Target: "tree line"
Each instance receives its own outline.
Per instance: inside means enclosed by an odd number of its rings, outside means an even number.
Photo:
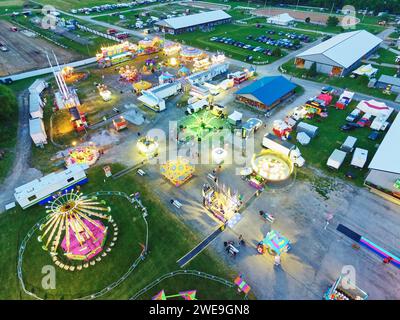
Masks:
[[[251,0],[252,3],[258,3],[261,5],[267,4],[268,5],[278,5],[282,4],[287,5],[291,5],[308,6],[324,8],[330,11],[333,4],[333,13],[338,9],[342,9],[346,5],[350,5],[354,6],[356,10],[363,10],[374,11],[375,15],[380,12],[386,12],[392,14],[400,14],[400,0],[338,0],[334,1],[330,0]]]

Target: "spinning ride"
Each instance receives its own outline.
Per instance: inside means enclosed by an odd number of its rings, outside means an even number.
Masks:
[[[94,164],[97,160],[99,157],[99,153],[97,148],[93,146],[81,146],[73,149],[69,151],[69,155],[66,159],[65,162],[67,167],[70,167],[71,165],[78,164],[86,164],[90,166]]]
[[[191,165],[188,159],[182,157],[178,157],[178,158],[174,160],[170,160],[160,166],[160,170],[161,174],[171,182],[174,186],[178,187],[183,184],[190,179],[193,175],[195,169],[193,165]]]
[[[43,250],[50,250],[51,255],[56,256],[60,247],[66,257],[72,260],[83,260],[88,261],[100,253],[103,249],[105,242],[108,228],[104,224],[104,222],[111,220],[111,216],[105,213],[111,212],[111,208],[105,206],[105,201],[100,201],[95,197],[87,197],[78,191],[72,190],[55,196],[53,201],[45,207],[48,214],[46,220],[38,229],[43,232],[38,238],[39,243],[44,241]]]

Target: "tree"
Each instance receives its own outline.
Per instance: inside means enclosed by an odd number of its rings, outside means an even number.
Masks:
[[[274,48],[272,52],[272,56],[277,57],[281,57],[282,55],[282,51],[279,47],[275,47],[277,48]]]
[[[327,26],[332,27],[336,27],[339,23],[339,19],[335,16],[329,16],[327,20]]]
[[[18,108],[17,100],[12,90],[4,85],[0,85],[0,122],[4,122],[8,120],[10,120],[16,115]]]
[[[306,75],[311,78],[316,76],[317,74],[317,67],[315,62],[314,61],[308,70],[307,69],[307,73]]]
[[[306,20],[305,21],[307,24],[310,23],[311,19],[312,18],[308,17],[304,19]]]

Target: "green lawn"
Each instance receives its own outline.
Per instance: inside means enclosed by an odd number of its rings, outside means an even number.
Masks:
[[[360,23],[356,25],[355,29],[344,30],[342,27],[338,26],[333,27],[331,26],[325,26],[313,24],[311,24],[304,22],[296,22],[295,27],[299,28],[304,29],[322,32],[325,33],[340,33],[357,30],[365,30],[371,33],[376,34],[377,34],[381,32],[386,28],[378,25],[373,25],[364,23]]]
[[[27,288],[36,294],[49,299],[67,299],[76,298],[100,289],[116,280],[124,273],[137,257],[141,249],[139,244],[144,242],[144,224],[139,212],[128,202],[122,198],[113,196],[104,198],[112,209],[111,213],[119,227],[119,235],[115,246],[109,255],[96,265],[84,270],[73,272],[56,269],[56,289],[46,291],[40,286],[43,275],[41,271],[43,266],[52,263],[48,253],[42,250],[35,234],[27,245],[23,266],[23,274]],[[86,194],[97,191],[123,191],[129,194],[140,190],[142,202],[148,208],[149,238],[149,254],[120,286],[101,297],[105,299],[127,299],[160,276],[179,269],[176,261],[195,246],[201,240],[187,226],[165,207],[163,203],[143,184],[143,180],[134,173],[126,175],[116,180],[109,178],[104,182],[104,173],[100,166],[89,171],[89,183],[83,186],[81,191]],[[0,299],[25,299],[30,298],[22,293],[16,274],[17,255],[19,244],[28,231],[45,213],[44,207],[37,205],[24,211],[18,208],[12,210],[0,216],[0,243],[1,267],[0,280],[6,290],[0,290]],[[177,278],[161,284],[161,288],[173,293],[183,290],[197,289],[200,300],[216,298],[225,299],[244,298],[237,294],[236,288],[231,288],[195,278],[189,280]],[[233,281],[236,273],[225,266],[213,252],[207,249],[187,265],[188,269],[203,271]],[[147,299],[158,292],[155,287],[153,291],[142,297]],[[123,167],[113,164],[112,169],[114,174]]]
[[[371,59],[379,63],[396,64],[395,62],[397,55],[394,53],[386,49],[382,48],[380,48],[377,53],[379,56],[379,58],[375,59]]]
[[[92,57],[98,52],[100,47],[104,45],[108,45],[115,44],[115,42],[99,36],[97,36],[89,32],[77,31],[76,32],[79,36],[87,38],[90,42],[89,44],[85,45],[82,44],[57,34],[50,30],[45,30],[34,24],[28,19],[22,16],[18,16],[13,19],[10,17],[5,17],[8,21],[12,22],[14,21],[24,26],[37,32],[42,35],[47,37],[63,45],[79,54],[83,57]],[[37,15],[41,18],[41,13]]]
[[[345,173],[350,171],[356,175],[356,179],[352,180],[357,186],[362,186],[368,171],[367,167],[377,149],[377,145],[382,141],[384,135],[381,132],[379,140],[374,141],[370,140],[366,137],[373,131],[369,128],[359,128],[352,131],[341,131],[340,126],[346,123],[345,117],[355,108],[358,103],[354,101],[344,110],[337,110],[333,107],[329,107],[328,112],[329,116],[326,119],[318,117],[310,120],[306,119],[301,121],[303,121],[319,127],[319,132],[317,137],[312,139],[310,145],[304,146],[297,144],[302,154],[306,161],[306,164],[322,170],[336,177],[345,178]],[[347,156],[343,164],[339,170],[329,169],[326,164],[327,161],[334,149],[339,149],[341,145],[349,135],[358,139],[355,147],[362,148],[368,150],[368,159],[364,169],[351,168],[350,163],[352,158],[352,154]],[[390,121],[392,121],[395,115],[393,115]]]
[[[287,73],[292,75],[296,77],[308,79],[313,81],[338,87],[342,88],[346,88],[353,91],[370,95],[379,98],[391,100],[395,100],[397,95],[395,94],[388,95],[383,93],[382,89],[372,88],[367,87],[368,82],[365,77],[351,78],[349,76],[343,77],[330,77],[324,74],[319,74],[316,76],[311,78],[306,76],[307,70],[303,69],[296,68],[294,64],[294,60],[291,60],[281,66],[281,69]],[[394,75],[396,73],[396,69],[388,67],[378,67],[379,70],[377,74],[377,79],[382,74],[390,75]]]

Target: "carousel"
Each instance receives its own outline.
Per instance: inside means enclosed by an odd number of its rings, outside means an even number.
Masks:
[[[289,178],[293,171],[293,164],[290,159],[286,157],[280,153],[275,152],[271,150],[266,150],[258,155],[254,155],[252,159],[252,167],[255,173],[263,179],[275,182],[279,181],[283,181]]]
[[[164,44],[163,52],[168,56],[171,56],[176,55],[180,52],[182,48],[180,44],[178,43],[170,42],[168,42]]]
[[[68,156],[65,160],[66,166],[69,167],[75,164],[85,164],[89,166],[93,165],[98,159],[99,157],[99,153],[98,149],[94,146],[79,146],[69,151],[69,155]]]
[[[180,58],[184,61],[193,61],[196,59],[200,59],[204,57],[204,52],[201,50],[197,48],[190,47],[186,47],[182,49],[180,53]]]
[[[139,154],[143,155],[149,158],[156,156],[158,153],[159,146],[157,142],[155,139],[148,136],[144,136],[139,139],[138,138],[137,146]]]
[[[94,197],[85,196],[77,190],[72,190],[67,192],[61,193],[55,196],[52,202],[46,206],[46,221],[40,225],[39,230],[43,233],[38,237],[38,241],[44,243],[42,247],[44,250],[49,251],[52,256],[57,256],[61,254],[72,260],[81,260],[88,261],[92,259],[102,252],[106,239],[108,228],[106,225],[112,218],[108,213],[111,211],[111,207],[106,207],[105,201],[101,201]]]
[[[185,183],[192,177],[195,170],[193,165],[191,165],[188,159],[182,157],[178,157],[178,158],[174,160],[170,160],[160,166],[160,171],[163,176],[175,186],[178,187]]]

